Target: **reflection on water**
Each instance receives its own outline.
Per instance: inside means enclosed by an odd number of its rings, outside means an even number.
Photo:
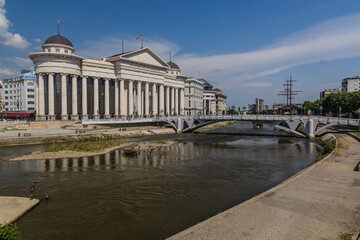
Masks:
[[[314,160],[321,149],[316,143],[300,139],[286,139],[259,137],[202,136],[190,134],[174,137],[177,141],[174,145],[140,151],[139,155],[131,158],[125,157],[121,149],[100,156],[46,160],[41,161],[37,160],[17,162],[0,162],[0,195],[30,196],[27,187],[33,179],[38,179],[35,196],[43,200],[45,192],[49,193],[50,201],[44,201],[17,222],[24,239],[161,239],[169,236],[252,197],[272,187],[307,166]]]

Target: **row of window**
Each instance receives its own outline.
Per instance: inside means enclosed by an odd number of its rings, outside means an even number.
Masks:
[[[4,90],[5,94],[9,94],[22,93],[22,90],[8,90],[10,91],[5,91]],[[33,89],[27,89],[27,92],[35,92],[35,90]]]
[[[57,53],[60,53],[60,49],[56,48],[58,49],[55,49],[56,54]],[[67,54],[70,52],[68,50],[64,50],[64,53]],[[47,52],[51,52],[53,51],[49,48],[48,47]]]
[[[22,83],[16,83],[12,84],[6,84],[5,83],[4,88],[11,88],[15,87],[13,88],[19,87],[25,85]],[[27,86],[34,86],[34,82],[27,82]]]
[[[6,108],[3,110],[8,111],[15,111],[18,109],[14,108]],[[28,111],[33,111],[36,109],[34,107],[30,107],[29,106]]]
[[[5,102],[5,105],[17,105],[17,103],[19,103],[19,105],[22,105],[22,102],[20,101],[18,102],[9,102]],[[26,103],[30,104],[28,105],[35,104],[35,101],[29,101]]]

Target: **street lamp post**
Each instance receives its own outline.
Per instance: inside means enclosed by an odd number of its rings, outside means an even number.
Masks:
[[[19,100],[17,100],[17,120],[19,120]]]

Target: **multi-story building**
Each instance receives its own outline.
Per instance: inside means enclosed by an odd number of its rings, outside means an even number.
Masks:
[[[48,38],[42,46],[43,51],[30,54],[30,58],[34,63],[38,84],[37,91],[38,100],[37,120],[53,120],[57,119],[66,120],[109,118],[143,117],[173,115],[184,115],[184,82],[179,78],[180,70],[178,66],[171,61],[167,63],[149,48],[143,48],[107,57],[100,60],[89,59],[76,55],[74,46],[66,37],[55,35]]]
[[[3,87],[2,82],[0,79],[0,112],[3,112],[3,107],[2,92],[2,85]]]
[[[255,105],[255,110],[256,112],[260,112],[265,110],[264,104],[264,100],[262,99],[256,98]]]
[[[222,115],[226,114],[226,101],[227,97],[221,90],[217,88],[213,89],[213,86],[203,79],[198,79],[204,83],[203,100],[203,111],[204,115]]]
[[[331,89],[333,90],[329,89],[325,89],[324,91],[320,92],[320,99],[325,98],[327,98],[325,97],[333,93],[340,93],[341,91],[341,89],[339,88],[337,89]]]
[[[36,111],[36,92],[35,94],[36,86],[36,76],[34,72],[29,72],[31,73],[26,73],[22,74],[18,77],[6,79],[3,80],[3,87],[2,91],[4,111]]]
[[[360,89],[359,84],[360,86],[360,77],[358,76],[355,77],[342,79],[342,87],[341,91],[344,92],[352,92],[359,91]]]
[[[202,80],[195,78],[191,77],[184,79],[185,83],[185,115],[199,115],[203,114],[203,99],[204,83]]]

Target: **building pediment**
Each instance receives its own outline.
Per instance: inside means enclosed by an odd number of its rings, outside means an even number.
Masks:
[[[125,60],[151,65],[160,67],[169,68],[169,65],[156,54],[149,48],[142,48],[144,49],[140,49],[133,51],[113,56],[107,59],[107,60],[111,62]]]

